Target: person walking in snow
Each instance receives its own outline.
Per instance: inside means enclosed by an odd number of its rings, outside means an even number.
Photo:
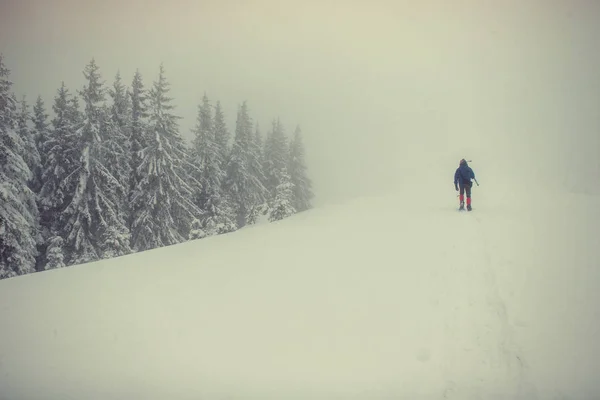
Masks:
[[[472,169],[468,165],[466,159],[461,159],[458,167],[455,173],[454,178],[454,183],[456,191],[459,191],[460,187],[460,206],[459,210],[464,210],[464,196],[466,191],[467,203],[467,210],[470,211],[472,210],[471,203],[471,199],[472,179],[475,179],[475,175]]]

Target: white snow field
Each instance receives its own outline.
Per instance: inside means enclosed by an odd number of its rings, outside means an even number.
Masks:
[[[479,176],[481,187],[474,187],[474,211],[459,213],[451,178],[445,177],[438,182],[431,179],[400,192],[317,208],[277,223],[257,225],[229,234],[110,260],[0,281],[0,400],[227,399],[600,399],[600,335],[600,271],[597,222],[600,216],[599,197],[489,184]]]

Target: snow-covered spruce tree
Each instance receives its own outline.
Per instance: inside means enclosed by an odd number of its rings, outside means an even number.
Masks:
[[[51,122],[53,126],[49,130],[45,141],[41,142],[41,154],[44,154],[41,176],[42,185],[38,194],[38,204],[43,237],[46,242],[53,236],[66,236],[64,217],[62,213],[64,209],[71,201],[75,188],[75,182],[70,178],[77,167],[79,155],[79,138],[77,133],[81,120],[76,99],[71,95],[63,82],[54,100],[53,109],[55,116]]]
[[[258,193],[258,197],[256,201],[250,205],[247,220],[247,224],[252,224],[256,223],[259,213],[264,215],[267,211],[268,203],[268,190],[265,185],[266,177],[264,173],[263,165],[264,155],[262,151],[260,131],[256,131],[251,135],[249,157],[250,162],[249,165],[249,172],[258,179],[262,186],[256,188]]]
[[[253,139],[253,145],[256,150],[258,160],[260,164],[263,168],[263,175],[264,179],[263,184],[266,189],[267,182],[266,175],[264,169],[265,160],[264,157],[264,144],[262,135],[259,123],[256,121]]]
[[[130,144],[131,130],[131,104],[129,94],[126,89],[121,80],[120,73],[117,73],[113,86],[108,92],[112,100],[110,108],[110,114],[111,118],[107,122],[107,136],[105,140],[103,162],[111,174],[120,184],[117,193],[119,199],[117,210],[119,214],[125,221],[129,221],[129,191],[131,175],[131,148]]]
[[[51,236],[47,242],[46,259],[45,270],[61,268],[65,267],[63,251],[63,241],[62,237],[58,236]]]
[[[34,194],[27,184],[32,178],[32,173],[23,157],[26,147],[17,132],[18,119],[17,110],[17,101],[11,91],[10,70],[5,66],[2,54],[0,54],[0,279],[35,272],[36,258],[37,254],[36,245],[36,239],[38,232],[37,212]]]
[[[199,176],[197,177],[200,184],[198,192],[195,196],[195,202],[204,213],[200,220],[200,226],[207,237],[236,230],[235,217],[232,212],[228,199],[223,193],[222,184],[225,174],[221,168],[223,164],[221,147],[216,139],[215,129],[209,100],[205,94],[202,103],[199,107],[197,124],[193,131],[195,135],[192,150],[192,161],[194,165],[198,166]]]
[[[38,96],[34,105],[33,110],[33,114],[31,120],[34,126],[33,128],[35,141],[37,147],[41,157],[42,165],[45,160],[43,154],[43,144],[47,139],[49,135],[50,125],[48,121],[49,116],[46,111],[46,107],[44,102],[40,95]]]
[[[70,179],[74,179],[75,191],[71,201],[63,212],[66,222],[65,248],[68,252],[67,265],[78,264],[129,253],[129,233],[118,211],[119,201],[119,193],[124,191],[120,183],[103,163],[106,149],[103,147],[110,133],[107,128],[111,126],[110,115],[105,104],[105,89],[97,66],[93,58],[83,71],[87,82],[80,94],[84,101],[85,107],[83,123],[80,129],[80,157],[75,170]]]
[[[198,107],[198,112],[196,126],[191,130],[194,136],[190,153],[190,159],[195,168],[189,172],[197,179],[200,184],[194,187],[194,201],[200,209],[204,210],[205,204],[207,201],[208,192],[212,190],[211,184],[213,179],[219,179],[218,170],[214,175],[215,164],[219,163],[220,153],[214,139],[214,128],[212,115],[209,101],[205,93],[201,103]]]
[[[137,168],[141,163],[141,158],[140,154],[141,150],[145,148],[146,132],[147,104],[146,104],[147,98],[140,71],[137,69],[133,79],[130,95],[131,101],[131,147],[132,157],[131,161],[132,165],[132,186],[134,189],[139,181],[135,172]]]
[[[285,167],[280,170],[278,178],[279,183],[276,189],[274,199],[271,204],[269,212],[269,221],[271,222],[284,219],[296,213],[296,210],[293,205],[293,185]]]
[[[45,105],[41,97],[42,96],[38,96],[34,105],[31,120],[33,124],[32,130],[34,139],[35,146],[40,158],[37,167],[33,170],[32,189],[38,196],[43,186],[43,168],[47,161],[47,156],[42,145],[49,139],[49,134],[50,130],[48,120],[48,115],[46,112]],[[38,255],[36,265],[36,270],[43,270],[45,262],[45,251],[47,239],[46,231],[44,226],[41,222],[42,213],[39,195],[37,198],[37,202],[39,218],[38,220],[40,227],[40,234],[38,238]]]
[[[35,191],[37,185],[38,187],[40,182],[36,182],[36,177],[41,165],[40,153],[39,153],[35,142],[34,133],[30,127],[29,124],[31,117],[28,104],[24,95],[21,101],[17,120],[17,128],[19,136],[24,146],[22,155],[32,173],[30,181],[28,182],[31,189]]]
[[[42,175],[43,167],[46,163],[47,156],[44,151],[43,145],[49,138],[49,130],[48,115],[46,112],[45,105],[41,97],[39,95],[33,108],[33,114],[31,120],[33,123],[33,131],[36,148],[40,156],[39,168],[33,172],[35,176],[34,179],[34,190],[38,194],[43,184],[42,179]]]
[[[83,125],[84,119],[84,113],[80,110],[79,99],[76,95],[69,97],[67,110],[69,119],[73,121],[79,127]],[[75,137],[77,137],[77,133],[75,133]]]
[[[193,178],[189,172],[194,167],[189,165],[186,146],[178,131],[178,117],[170,113],[174,106],[170,104],[172,100],[168,95],[169,85],[166,79],[163,65],[161,64],[158,78],[149,94],[149,123],[146,140],[146,146],[141,153],[142,160],[137,172],[140,180],[133,194],[132,205],[134,216],[132,227],[132,246],[137,252],[179,243],[189,239],[190,225],[193,220],[201,217],[202,212],[193,202],[193,185],[199,185],[198,179]]]
[[[221,190],[219,190],[207,198],[204,211],[205,214],[202,219],[202,226],[207,236],[223,234],[237,230],[235,211],[231,204],[230,198]]]
[[[264,148],[264,159],[263,166],[266,179],[265,185],[269,192],[269,201],[273,200],[275,196],[277,187],[281,183],[279,178],[283,176],[282,170],[287,167],[289,155],[288,157],[289,148],[283,127],[279,119],[272,121],[272,127],[267,136]]]
[[[214,123],[214,130],[215,140],[218,144],[221,156],[221,169],[226,171],[228,157],[230,152],[230,136],[231,136],[226,124],[223,110],[219,101],[217,101],[215,106]]]
[[[128,227],[132,230],[133,219],[136,212],[133,208],[134,206],[132,202],[134,193],[141,180],[138,170],[142,162],[141,153],[146,146],[147,130],[147,98],[140,71],[136,70],[132,83],[130,95],[131,101],[131,122],[130,147],[131,155],[129,159],[131,168],[129,191],[129,207],[130,217],[128,221]]]
[[[221,199],[222,202],[220,208],[223,215],[227,217],[225,221],[208,221],[209,225],[213,223],[219,228],[215,229],[220,233],[227,233],[238,229],[236,222],[237,219],[232,198],[225,189],[225,185],[226,173],[231,152],[231,135],[227,127],[223,110],[220,102],[218,100],[215,105],[214,124],[214,132],[215,140],[219,147],[220,154],[221,170],[223,174],[220,187]]]
[[[256,122],[254,134],[254,141],[255,145],[258,149],[258,157],[261,164],[264,162],[263,140],[259,122]]]
[[[29,109],[25,96],[22,97],[17,118],[17,132],[23,144],[22,155],[31,173],[28,185],[34,194],[38,191],[41,186],[41,159],[40,154],[36,145],[34,132],[30,127],[29,123],[31,119],[31,115]],[[36,223],[38,231],[35,236],[37,252],[36,263],[36,271],[42,268],[42,261],[40,258],[40,250],[43,250],[43,243],[44,239],[39,230],[39,212],[38,205],[36,202],[35,209],[31,210],[36,219]]]
[[[301,128],[297,126],[292,140],[290,145],[288,171],[293,185],[293,207],[299,212],[307,210],[312,207],[311,202],[314,196],[312,189],[312,183],[307,174],[307,168],[305,160],[305,149],[302,139]]]
[[[237,220],[237,226],[242,229],[248,222],[248,218],[254,208],[263,204],[266,197],[266,189],[263,184],[264,178],[252,130],[252,122],[249,116],[246,102],[244,102],[238,111],[234,141],[227,165],[225,185],[226,193],[232,200]]]
[[[255,125],[255,130],[252,139],[252,154],[256,154],[257,165],[263,166],[263,170],[261,176],[263,186],[266,188],[267,182],[266,176],[264,174],[264,156],[262,135],[258,121]],[[255,224],[260,216],[268,214],[269,211],[268,196],[266,192],[262,202],[254,205],[249,211],[248,215],[247,224],[250,225]]]

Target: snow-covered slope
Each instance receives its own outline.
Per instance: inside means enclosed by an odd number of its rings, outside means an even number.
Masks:
[[[592,398],[600,396],[600,384],[596,378],[600,365],[599,337],[600,279],[596,224],[600,216],[599,198],[546,192],[513,192],[512,188],[482,186],[474,189],[474,212],[457,213],[453,190],[446,180],[442,185],[429,181],[401,194],[358,199],[348,203],[318,208],[277,223],[263,224],[225,235],[106,261],[0,281],[0,399],[313,399],[355,398],[460,399],[525,399]]]

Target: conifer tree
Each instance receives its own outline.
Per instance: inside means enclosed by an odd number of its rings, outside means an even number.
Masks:
[[[50,126],[48,120],[49,116],[46,111],[46,107],[44,102],[40,95],[38,96],[34,105],[33,110],[33,114],[31,120],[33,124],[34,136],[36,144],[38,151],[42,157],[42,164],[44,160],[44,156],[42,154],[42,148],[43,143],[47,140],[49,133]]]
[[[293,187],[293,207],[299,212],[312,208],[311,201],[314,197],[312,189],[312,183],[307,174],[307,168],[305,158],[305,149],[302,139],[301,128],[297,126],[292,140],[290,144],[289,159],[289,164],[288,169]]]
[[[48,121],[48,115],[46,112],[45,105],[41,97],[39,95],[33,108],[33,114],[31,120],[33,123],[33,129],[35,144],[40,157],[39,165],[37,169],[33,171],[35,176],[34,181],[35,183],[34,190],[38,194],[43,184],[42,178],[43,168],[46,163],[47,156],[42,145],[49,139],[49,131],[50,129]]]
[[[238,111],[235,136],[233,145],[227,166],[225,186],[228,195],[232,199],[237,218],[237,225],[240,229],[248,223],[248,218],[251,214],[254,208],[264,203],[266,196],[266,190],[263,184],[264,177],[252,129],[252,122],[249,116],[246,102],[244,102]]]
[[[106,149],[104,146],[108,139],[110,123],[110,116],[105,105],[105,89],[97,66],[94,59],[85,67],[84,74],[87,82],[80,94],[84,101],[85,107],[83,123],[78,132],[80,139],[80,156],[77,162],[77,166],[72,176],[75,189],[73,197],[64,212],[66,219],[66,230],[65,245],[69,251],[68,264],[78,264],[129,253],[129,233],[118,211],[119,203],[119,193],[125,190],[120,183],[110,172],[104,162]]]
[[[171,103],[172,99],[168,96],[169,88],[163,65],[161,64],[158,78],[149,94],[149,122],[146,146],[141,153],[142,159],[138,169],[140,180],[133,194],[132,205],[135,214],[132,226],[132,241],[134,249],[141,251],[179,243],[188,239],[192,220],[202,215],[201,210],[194,204],[192,186],[200,183],[188,172],[195,167],[188,162],[189,156],[184,142],[178,132],[178,117],[171,112],[174,107]]]
[[[0,56],[0,279],[31,273],[35,271],[37,251],[36,246],[36,239],[38,231],[37,212],[34,194],[27,184],[32,178],[32,173],[23,157],[27,146],[17,132],[18,126],[17,103],[15,96],[11,92],[10,70],[5,66],[2,53]]]
[[[218,100],[215,107],[214,124],[214,130],[215,140],[219,147],[221,162],[221,169],[226,170],[227,165],[227,161],[229,157],[230,149],[230,134],[228,129],[226,125],[224,113],[221,105]]]
[[[236,229],[232,212],[228,199],[223,193],[222,184],[225,174],[221,167],[223,164],[221,148],[217,140],[214,122],[211,111],[211,105],[206,95],[204,95],[202,104],[199,108],[198,121],[194,131],[195,137],[192,150],[193,158],[193,163],[199,167],[199,175],[198,179],[200,183],[199,192],[196,198],[197,205],[204,213],[200,220],[200,225],[207,236],[230,232]]]
[[[258,122],[256,122],[254,132],[251,143],[252,154],[256,154],[255,158],[258,166],[259,164],[262,168],[261,175],[262,183],[265,188],[267,188],[267,180],[264,174],[264,156],[262,135],[260,130],[260,126]],[[247,220],[247,224],[251,225],[256,223],[261,215],[265,215],[269,212],[268,209],[269,206],[268,201],[268,189],[265,189],[265,194],[261,203],[254,204],[249,211]]]
[[[138,169],[141,164],[141,151],[146,147],[147,131],[147,126],[146,122],[147,114],[147,98],[140,71],[137,69],[133,79],[130,95],[131,101],[131,124],[130,147],[131,155],[130,159],[131,165],[130,194],[130,200],[134,190],[140,182],[140,178]]]
[[[38,186],[38,182],[36,182],[37,172],[39,171],[41,162],[40,156],[35,141],[34,133],[30,127],[29,124],[31,118],[31,114],[29,110],[29,106],[24,95],[20,103],[19,112],[17,118],[17,126],[18,134],[23,144],[23,157],[32,173],[30,181],[28,182],[31,189],[35,191],[36,186]]]
[[[272,121],[272,127],[267,136],[264,148],[264,169],[266,180],[265,185],[269,192],[270,200],[273,200],[277,188],[280,183],[280,179],[283,175],[283,169],[287,167],[289,150],[284,130],[279,119]]]
[[[275,194],[269,214],[269,221],[271,222],[284,219],[296,213],[296,210],[293,205],[293,185],[285,167],[280,171],[278,178],[279,183],[276,189]]]
[[[60,268],[65,267],[63,251],[63,241],[62,237],[58,236],[51,236],[47,242],[46,259],[45,270]]]
[[[22,153],[21,154],[28,167],[31,172],[30,178],[27,183],[29,187],[35,195],[41,185],[41,157],[36,145],[34,132],[30,127],[29,123],[31,119],[31,114],[25,96],[21,100],[17,117],[17,131],[23,145]],[[37,252],[36,263],[36,270],[42,267],[39,257],[40,253],[39,250],[43,250],[43,238],[39,229],[39,211],[37,202],[31,204],[30,207],[34,207],[29,211],[36,219],[36,231],[35,236]]]
[[[76,97],[73,97],[63,82],[54,100],[53,109],[55,116],[51,122],[52,126],[48,131],[47,139],[41,143],[42,154],[44,154],[41,176],[42,185],[38,195],[38,203],[43,236],[46,241],[53,236],[66,236],[64,222],[65,218],[62,213],[66,205],[70,203],[74,193],[74,183],[70,178],[77,167],[79,152],[79,139],[77,132],[80,126],[80,117]]]
[[[125,221],[129,221],[129,193],[131,174],[131,159],[132,155],[130,142],[131,132],[131,103],[129,94],[126,89],[121,80],[120,73],[117,73],[113,86],[109,91],[112,102],[110,109],[110,120],[106,121],[106,125],[107,136],[105,140],[103,161],[111,175],[119,182],[119,190],[117,190],[118,202],[117,210],[121,216]]]
[[[258,150],[258,155],[259,161],[260,161],[262,165],[264,163],[264,159],[263,140],[259,122],[256,122],[254,134],[254,143]]]

